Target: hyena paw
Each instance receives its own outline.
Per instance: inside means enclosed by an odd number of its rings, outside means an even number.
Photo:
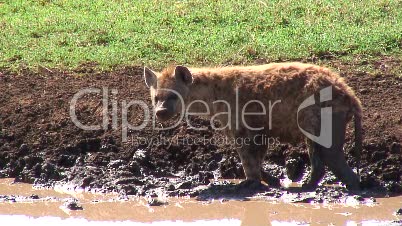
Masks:
[[[312,191],[316,190],[316,189],[318,185],[313,183],[305,183],[302,185],[302,189],[305,191]]]
[[[260,182],[262,181],[250,179],[247,179],[238,184],[239,188],[254,189],[258,189],[264,187],[264,185]]]
[[[269,174],[265,172],[262,172],[262,180],[270,186],[273,187],[279,187],[281,186],[280,181],[277,177],[272,176]]]

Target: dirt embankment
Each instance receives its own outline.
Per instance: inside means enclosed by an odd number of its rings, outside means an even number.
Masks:
[[[93,125],[102,124],[103,103],[102,98],[103,92],[108,93],[108,111],[111,115],[113,107],[117,106],[117,114],[121,114],[123,101],[140,100],[150,105],[148,92],[142,79],[142,69],[129,67],[107,72],[98,72],[88,65],[72,72],[42,70],[38,73],[26,70],[17,75],[4,70],[0,72],[0,177],[15,177],[19,181],[51,185],[58,181],[70,183],[81,187],[120,191],[123,194],[154,195],[159,188],[171,195],[198,195],[201,191],[195,187],[209,184],[209,179],[218,178],[244,178],[240,162],[232,146],[212,143],[204,144],[197,143],[197,138],[202,137],[220,139],[221,135],[210,130],[200,132],[192,129],[183,122],[175,128],[159,132],[153,131],[151,122],[142,130],[127,130],[127,140],[123,142],[121,127],[114,128],[112,118],[108,122],[108,126],[98,130],[86,131],[77,127],[70,118],[70,102],[77,92],[86,88],[96,88],[98,93],[88,94],[79,99],[76,106],[77,119],[85,125]],[[402,152],[401,148],[402,134],[402,76],[395,73],[402,71],[402,62],[391,58],[384,58],[373,62],[357,61],[348,63],[336,61],[328,61],[324,63],[338,69],[356,91],[364,106],[364,148],[360,164],[363,184],[367,190],[402,194]],[[292,178],[300,178],[304,169],[308,169],[308,157],[303,144],[296,146],[282,144],[268,153],[264,167],[277,177],[284,178],[286,173]],[[143,109],[133,106],[128,109],[127,120],[133,125],[140,125],[144,118]],[[356,162],[351,152],[353,145],[353,130],[349,130],[345,150],[350,164],[356,167]],[[210,195],[219,190],[218,185],[210,185],[206,193]],[[196,125],[209,125],[206,121],[194,118],[192,122]],[[369,73],[363,70],[368,64],[374,68],[373,73]],[[185,138],[194,142],[187,144],[176,142]],[[335,182],[334,178],[329,175],[324,179],[328,182]],[[281,193],[265,192],[266,195],[280,196]],[[117,117],[117,124],[121,125],[121,117]],[[317,192],[325,193],[327,189],[323,188]]]

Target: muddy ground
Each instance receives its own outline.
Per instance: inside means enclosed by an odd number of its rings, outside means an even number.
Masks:
[[[201,137],[220,139],[222,135],[211,130],[201,131],[193,130],[183,122],[173,129],[157,132],[152,129],[151,123],[141,131],[129,130],[127,140],[123,142],[121,127],[113,128],[111,118],[107,127],[99,130],[87,131],[78,128],[70,119],[69,106],[73,95],[82,89],[107,87],[109,95],[108,109],[110,114],[115,102],[120,110],[123,101],[140,100],[145,101],[150,107],[149,94],[142,79],[142,67],[126,67],[107,72],[100,72],[91,64],[86,64],[72,71],[64,71],[56,69],[39,68],[36,72],[23,68],[17,73],[6,69],[0,70],[0,177],[12,177],[19,181],[45,186],[52,186],[58,183],[89,189],[96,189],[102,191],[117,191],[123,195],[143,195],[156,196],[160,192],[172,196],[194,195],[200,199],[217,198],[245,198],[256,194],[278,198],[287,193],[294,193],[294,202],[321,202],[342,197],[349,194],[344,188],[322,186],[314,193],[300,193],[298,189],[261,187],[251,188],[243,188],[226,181],[210,183],[211,179],[240,179],[244,177],[239,158],[230,144],[222,145],[213,143],[185,145],[177,141],[184,138],[189,140]],[[402,194],[402,152],[401,148],[402,136],[402,61],[387,57],[383,57],[375,60],[361,60],[357,58],[351,61],[325,60],[320,63],[331,67],[338,71],[355,90],[364,107],[364,142],[361,163],[362,185],[365,190],[363,196],[382,196]],[[268,152],[264,166],[273,176],[280,178],[302,179],[303,174],[309,170],[308,159],[304,144],[293,146],[286,144],[281,144]],[[93,125],[102,123],[103,102],[102,93],[83,96],[78,102],[76,110],[78,119],[84,124]],[[353,154],[353,130],[349,129],[345,152],[350,165],[356,168],[356,161]],[[128,121],[134,125],[139,125],[144,117],[141,108],[131,107],[128,111]],[[336,179],[329,172],[324,179],[325,183],[337,183]],[[193,125],[208,125],[209,122],[193,117]],[[117,90],[118,94],[112,94],[112,89]],[[117,117],[119,126],[121,118]]]

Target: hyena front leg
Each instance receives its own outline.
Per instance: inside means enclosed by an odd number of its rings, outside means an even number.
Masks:
[[[246,178],[246,183],[252,183],[256,182],[261,183],[262,177],[262,165],[267,149],[267,145],[261,140],[263,136],[257,133],[248,132],[242,135],[238,134],[237,133],[236,140],[242,142],[238,142],[237,149],[243,168]]]

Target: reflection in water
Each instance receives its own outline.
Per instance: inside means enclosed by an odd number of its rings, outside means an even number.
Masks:
[[[242,220],[242,226],[249,225],[267,225],[267,224],[270,220],[270,214],[268,210],[262,206],[263,202],[261,202],[252,207],[250,205],[246,205],[244,209],[244,214]]]
[[[85,219],[81,219],[73,218],[62,219],[58,217],[46,217],[34,218],[26,216],[4,216],[0,215],[0,221],[4,225],[27,225],[31,224],[40,226],[45,225],[69,226],[74,225],[97,226],[101,225],[108,226],[147,226],[151,225],[156,226],[167,226],[171,225],[178,226],[203,226],[207,225],[232,226],[240,225],[240,221],[235,219],[209,220],[208,221],[202,220],[192,222],[174,221],[162,221],[149,223],[145,223],[129,221],[89,221]]]
[[[190,222],[178,221],[157,221],[148,223],[128,221],[92,221],[81,218],[70,218],[64,219],[57,217],[43,217],[37,218],[21,215],[0,215],[0,221],[4,225],[28,225],[30,224],[39,226],[46,225],[69,226],[74,225],[78,226],[82,225],[89,226],[148,226],[152,225],[155,226],[203,226],[208,225],[215,226],[227,226],[250,225],[254,226],[263,225],[270,225],[268,224],[260,224],[257,222],[250,222],[246,224],[237,219],[204,220],[199,220]],[[357,225],[366,226],[398,226],[402,225],[402,221],[378,221],[372,220],[370,221],[364,221],[360,223],[352,221],[347,221],[344,225],[353,226]],[[273,221],[269,223],[273,226],[292,226],[325,225],[318,222],[314,224],[293,221],[289,222],[285,221]]]
[[[152,223],[159,225],[173,224],[178,225],[194,225],[215,224],[220,226],[227,225],[292,225],[296,224],[301,225],[372,225],[384,221],[386,225],[393,220],[401,220],[402,216],[393,215],[395,211],[402,207],[402,197],[380,198],[374,203],[357,205],[349,200],[345,200],[343,204],[291,204],[276,200],[232,201],[222,201],[218,200],[203,202],[188,198],[167,198],[168,205],[156,207],[147,205],[145,198],[139,197],[130,197],[130,201],[120,201],[117,194],[99,194],[68,192],[62,189],[58,190],[34,190],[30,184],[9,184],[13,181],[9,179],[0,181],[0,182],[0,195],[20,195],[22,198],[12,202],[0,200],[0,219],[1,225],[11,225],[21,221],[22,226],[28,224],[43,225],[56,225],[60,226],[69,224],[102,225],[148,225]],[[60,207],[66,198],[77,198],[85,210],[79,211],[64,211]],[[27,200],[22,197],[29,197],[33,194],[39,195],[40,199]],[[44,223],[49,221],[55,224]],[[390,225],[402,225],[397,223]]]

